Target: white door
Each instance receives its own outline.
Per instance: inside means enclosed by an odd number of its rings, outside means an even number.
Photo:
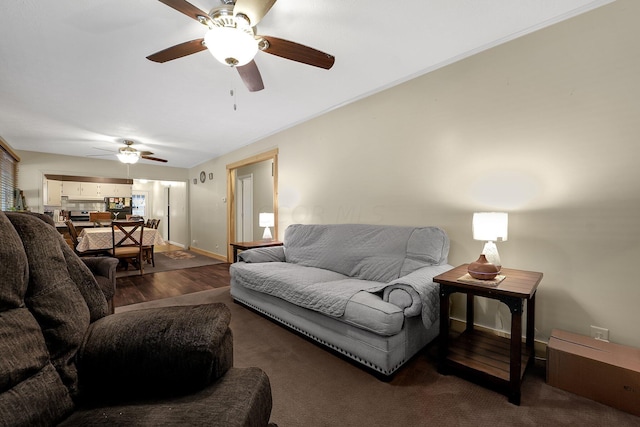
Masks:
[[[236,241],[241,242],[253,241],[253,174],[238,177],[237,185],[236,222]]]

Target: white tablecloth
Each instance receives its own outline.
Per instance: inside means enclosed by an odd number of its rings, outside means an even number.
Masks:
[[[111,227],[98,227],[96,228],[86,228],[81,231],[79,235],[79,242],[76,248],[80,252],[89,250],[104,249],[112,249],[112,231]],[[147,246],[160,245],[166,244],[157,229],[149,228],[145,228],[143,235],[143,245]],[[116,231],[116,241],[125,236],[122,232]]]

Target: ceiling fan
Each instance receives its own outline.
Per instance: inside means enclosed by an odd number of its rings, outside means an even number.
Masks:
[[[122,142],[126,145],[120,148],[116,154],[116,155],[121,162],[127,164],[132,164],[137,162],[140,158],[148,160],[156,161],[166,163],[167,160],[153,156],[154,153],[150,151],[139,151],[133,147],[134,141],[129,140],[125,140]],[[89,155],[92,156],[104,156],[102,155]]]
[[[209,28],[204,37],[179,44],[150,55],[146,59],[161,63],[176,59],[208,49],[215,58],[223,64],[237,69],[240,76],[249,91],[253,92],[263,90],[264,86],[261,75],[253,58],[259,50],[280,57],[320,68],[329,69],[333,66],[335,58],[331,55],[297,43],[275,37],[256,34],[256,26],[275,4],[276,0],[221,0],[222,5],[206,13],[185,0],[158,0],[161,2],[199,22]]]

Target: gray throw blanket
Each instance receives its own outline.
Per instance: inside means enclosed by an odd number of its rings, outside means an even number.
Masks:
[[[422,320],[425,328],[429,329],[439,317],[439,285],[433,282],[433,277],[438,275],[451,269],[451,265],[445,264],[443,265],[424,267],[411,273],[376,288],[371,288],[366,291],[371,292],[383,292],[382,296],[383,300],[402,308],[406,317],[410,317],[422,315]]]
[[[452,268],[446,263],[449,246],[449,240],[444,231],[436,227],[417,227],[383,226],[360,224],[312,225],[293,224],[286,229],[284,247],[254,249],[240,253],[240,260],[246,263],[241,266],[232,265],[232,277],[247,288],[278,297],[296,305],[334,317],[342,317],[350,299],[359,292],[381,293],[383,300],[400,307],[406,317],[422,315],[425,327],[430,328],[438,317],[439,297],[439,286],[433,283],[433,277]]]
[[[234,279],[247,288],[277,297],[296,305],[334,317],[341,317],[344,313],[347,303],[357,292],[364,291],[375,293],[382,293],[383,300],[402,308],[406,317],[422,315],[422,321],[428,330],[438,318],[439,306],[439,286],[432,281],[433,277],[452,268],[448,265],[424,267],[398,279],[385,283],[350,278],[341,274],[327,270],[280,262],[231,264]],[[257,261],[257,253],[253,253],[253,261]],[[249,253],[245,252],[246,258],[250,259]]]

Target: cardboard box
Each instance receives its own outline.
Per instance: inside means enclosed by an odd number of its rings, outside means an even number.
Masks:
[[[559,330],[553,330],[547,348],[547,382],[551,385],[633,414],[640,416],[640,349],[633,348],[598,340],[592,338]]]

